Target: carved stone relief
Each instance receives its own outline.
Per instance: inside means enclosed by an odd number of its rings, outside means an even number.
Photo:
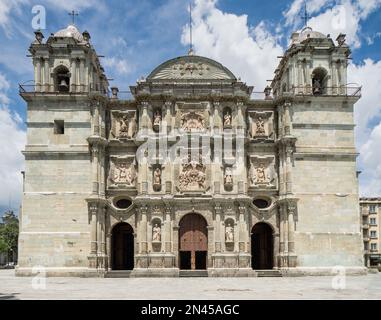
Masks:
[[[109,176],[110,185],[121,187],[126,187],[135,186],[137,177],[136,169],[135,168],[135,164],[132,158],[128,159],[114,158],[111,163],[110,169]]]
[[[224,178],[224,184],[225,190],[230,191],[231,191],[233,187],[233,183],[232,168],[230,167],[225,167]]]
[[[153,188],[155,191],[159,191],[161,190],[162,180],[162,172],[161,167],[156,167],[153,172]]]
[[[152,241],[156,242],[160,242],[161,240],[161,226],[157,223],[155,223],[152,229]]]
[[[132,139],[136,135],[138,127],[137,126],[137,122],[136,113],[134,112],[130,112],[126,113],[114,113],[113,118],[112,130],[112,134],[114,138],[123,139]]]
[[[230,222],[228,222],[225,227],[225,242],[234,242],[234,228]]]
[[[206,167],[201,161],[189,160],[181,165],[181,170],[179,176],[179,186],[181,190],[194,191],[201,190],[205,190],[206,186]]]
[[[206,129],[205,120],[204,115],[200,112],[193,111],[189,112],[186,112],[182,113],[181,118],[181,129],[187,132],[196,131],[202,131]]]
[[[256,112],[249,114],[250,127],[249,125],[249,134],[252,139],[263,138],[269,138],[273,137],[272,112]]]
[[[276,187],[276,173],[274,165],[274,157],[265,157],[261,158],[257,157],[253,157],[250,159],[249,176],[249,183],[251,187],[266,188],[272,188]]]

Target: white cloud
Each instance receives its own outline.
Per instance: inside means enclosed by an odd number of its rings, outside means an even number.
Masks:
[[[358,149],[360,153],[359,162],[359,166],[362,171],[360,178],[360,191],[362,195],[381,195],[381,188],[380,184],[381,178],[381,124],[376,125],[372,130],[370,123],[381,116],[381,61],[376,62],[366,58],[363,63],[358,65],[350,64],[348,68],[348,82],[362,85],[362,97],[355,106],[356,140]]]
[[[49,5],[53,6],[57,9],[62,9],[68,11],[68,12],[73,10],[77,11],[91,8],[99,11],[104,9],[106,7],[105,6],[102,0],[46,0],[42,2],[44,2]]]
[[[21,5],[28,3],[29,0],[0,0],[0,25],[3,29],[5,33],[9,36],[10,30],[10,16],[13,11],[17,14],[21,14]]]
[[[282,47],[276,42],[276,37],[271,34],[263,21],[254,27],[248,26],[247,15],[237,15],[223,12],[216,7],[217,0],[196,0],[192,13],[193,19],[193,43],[196,54],[205,56],[214,59],[228,67],[236,76],[247,82],[256,86],[255,91],[263,91],[266,85],[266,79],[272,79],[274,71],[278,62],[277,56],[282,55],[283,51]],[[182,36],[182,44],[189,44],[189,26],[184,26]]]
[[[22,187],[22,177],[20,173],[24,165],[24,159],[21,150],[25,147],[26,137],[25,131],[19,127],[22,121],[21,117],[17,113],[11,112],[8,108],[9,100],[7,96],[7,91],[9,88],[9,83],[4,76],[0,73],[0,97],[5,97],[5,99],[0,98],[0,155],[0,207],[4,207],[8,206],[10,200],[12,200],[12,207],[18,207],[21,201]]]
[[[126,59],[120,59],[115,57],[111,57],[109,58],[107,57],[103,59],[102,64],[104,67],[112,69],[111,71],[118,74],[127,74],[131,72],[131,68],[129,64]]]
[[[338,1],[326,0],[307,0],[307,7],[310,15],[317,13],[319,13],[308,20],[308,25],[315,30],[326,34],[330,34],[335,39],[339,33],[345,33],[347,36],[347,43],[356,48],[360,47],[361,43],[359,37],[359,33],[361,29],[360,24],[361,20],[365,20],[370,14],[380,7],[381,3],[381,0],[342,0]],[[284,12],[287,26],[292,25],[294,28],[301,23],[302,7],[304,1],[300,0],[294,0],[288,11]]]

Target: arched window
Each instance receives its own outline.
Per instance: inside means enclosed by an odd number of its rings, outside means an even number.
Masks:
[[[313,70],[312,76],[313,94],[315,95],[319,95],[326,94],[327,92],[327,85],[328,75],[327,71],[323,68],[320,67]]]
[[[70,84],[70,74],[68,69],[64,66],[60,66],[55,69],[54,75],[55,85],[55,91],[62,92],[69,92]]]

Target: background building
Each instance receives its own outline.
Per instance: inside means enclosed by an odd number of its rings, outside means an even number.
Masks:
[[[381,265],[381,250],[380,252],[381,240],[380,235],[381,229],[380,225],[381,219],[381,198],[360,198],[360,208],[362,223],[362,227],[364,246],[365,265],[368,267],[378,266]]]
[[[353,109],[361,94],[360,88],[347,86],[347,61],[351,52],[342,34],[335,43],[330,37],[308,28],[295,34],[277,69],[271,86],[258,94],[218,62],[192,53],[166,61],[130,88],[133,99],[122,100],[116,87],[109,94],[107,79],[87,32],[80,33],[74,25],[52,34],[45,43],[40,31],[30,48],[35,72],[35,83],[30,86],[22,85],[20,93],[27,103],[27,144],[24,151],[26,166],[20,230],[18,275],[31,274],[34,266],[44,266],[47,274],[99,276],[111,275],[109,271],[124,270],[125,276],[178,276],[185,272],[201,270],[211,276],[251,276],[264,269],[276,270],[284,274],[330,274],[336,265],[347,267],[347,273],[365,273],[359,215]]]

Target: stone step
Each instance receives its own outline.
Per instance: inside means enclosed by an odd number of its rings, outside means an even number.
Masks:
[[[207,270],[180,270],[179,275],[179,277],[208,277],[208,273]]]
[[[282,277],[282,273],[278,270],[255,270],[257,274],[258,277]]]
[[[108,271],[105,275],[105,278],[127,278],[131,277],[132,270],[110,270],[112,271]]]

